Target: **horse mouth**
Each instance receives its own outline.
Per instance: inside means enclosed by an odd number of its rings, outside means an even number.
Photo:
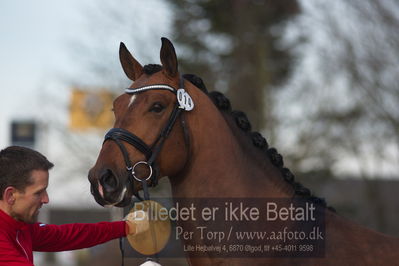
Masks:
[[[106,198],[106,196],[104,194],[104,189],[102,185],[98,181],[98,189],[100,196],[109,204],[106,204],[106,206],[108,205],[120,207],[125,207],[120,205],[123,205],[124,201],[126,201],[126,195],[127,189],[125,186],[120,193],[118,198],[116,200],[112,199],[111,201],[107,201]]]
[[[111,207],[113,206],[122,208],[131,205],[132,202],[137,194],[142,188],[142,184],[137,184],[137,187],[132,184],[133,180],[123,172],[111,170],[110,168],[107,169],[97,170],[93,167],[88,174],[88,179],[90,183],[90,190],[96,202],[100,205],[104,207]],[[148,176],[148,168],[143,168],[137,167],[136,173],[139,178],[143,176]]]
[[[124,187],[119,192],[107,193],[106,189],[104,187],[101,183],[97,181],[96,183],[91,183],[91,193],[98,204],[104,207],[109,207],[113,206],[118,207],[124,207],[128,206],[131,202],[131,197],[128,192],[128,188]]]

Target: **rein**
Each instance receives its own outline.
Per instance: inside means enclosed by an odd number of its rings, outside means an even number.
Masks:
[[[141,138],[130,132],[122,128],[112,128],[106,133],[103,144],[107,141],[110,140],[114,141],[120,149],[123,156],[128,174],[128,178],[127,182],[131,182],[133,195],[141,201],[144,201],[136,191],[135,193],[134,186],[135,180],[142,183],[145,201],[150,199],[147,182],[150,181],[150,186],[153,187],[157,186],[158,180],[159,168],[157,167],[155,162],[162,148],[165,141],[169,135],[178,117],[181,115],[182,111],[191,111],[194,107],[194,103],[189,95],[184,88],[184,80],[182,76],[179,80],[179,90],[165,84],[158,84],[145,86],[133,89],[129,88],[125,89],[125,93],[129,94],[133,94],[151,90],[168,90],[176,95],[177,100],[166,124],[161,131],[159,135],[152,145],[148,146]],[[131,145],[145,155],[146,161],[138,161],[134,165],[130,159],[129,154],[123,142],[125,142]],[[148,166],[149,174],[146,178],[140,178],[136,176],[135,168],[140,165]],[[124,262],[124,252],[122,239],[120,239],[120,246],[122,257],[122,266]],[[185,138],[188,140],[184,121],[182,122]]]

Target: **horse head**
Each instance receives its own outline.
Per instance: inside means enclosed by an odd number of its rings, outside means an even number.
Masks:
[[[116,98],[113,104],[113,110],[115,117],[114,128],[107,133],[97,161],[90,171],[88,177],[91,184],[91,192],[97,202],[101,205],[113,205],[120,207],[128,205],[133,195],[138,196],[138,191],[147,185],[154,185],[161,176],[173,176],[183,169],[188,157],[188,147],[186,143],[187,135],[181,112],[190,111],[193,107],[192,99],[183,88],[184,82],[179,74],[176,53],[172,44],[167,38],[162,38],[162,46],[160,52],[161,65],[148,65],[143,67],[131,54],[123,43],[121,43],[119,53],[121,65],[127,77],[134,82],[123,94]]]

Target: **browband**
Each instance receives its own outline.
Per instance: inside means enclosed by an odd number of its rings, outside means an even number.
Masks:
[[[158,84],[154,85],[150,85],[137,88],[129,88],[125,89],[125,93],[130,94],[132,94],[149,90],[157,89],[158,90],[168,90],[174,93],[176,93],[177,90],[174,88],[168,85],[164,84]]]

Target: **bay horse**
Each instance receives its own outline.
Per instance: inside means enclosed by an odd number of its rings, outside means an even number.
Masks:
[[[179,75],[178,63],[174,47],[168,39],[162,37],[162,46],[160,52],[161,65],[150,64],[143,67],[131,54],[122,42],[120,46],[119,54],[122,67],[128,78],[134,82],[127,90],[114,101],[113,110],[115,117],[114,128],[108,132],[96,162],[89,172],[88,178],[91,184],[91,192],[99,205],[129,206],[133,195],[140,197],[138,192],[144,189],[147,194],[147,185],[155,185],[160,177],[169,176],[173,198],[259,198],[290,199],[302,198],[315,203],[323,208],[325,221],[325,249],[322,257],[288,257],[235,258],[211,256],[207,257],[189,257],[190,265],[393,265],[399,263],[399,243],[398,239],[375,232],[354,223],[340,216],[322,200],[312,195],[310,191],[295,180],[294,175],[284,166],[282,157],[275,148],[271,148],[261,134],[251,131],[251,125],[243,112],[231,110],[230,102],[223,94],[216,92],[208,93],[201,79],[193,75]],[[195,226],[195,220],[185,226]]]

